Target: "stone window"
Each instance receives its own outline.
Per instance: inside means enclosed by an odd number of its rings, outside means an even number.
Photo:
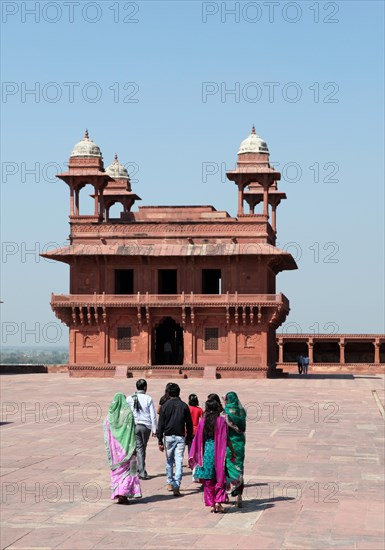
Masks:
[[[158,294],[177,294],[177,269],[158,269]]]
[[[133,269],[116,269],[115,272],[115,294],[121,294],[126,295],[133,294],[134,289],[133,280]]]
[[[221,294],[221,269],[202,269],[202,294]]]
[[[131,327],[118,327],[117,332],[117,348],[118,350],[131,351]]]
[[[217,328],[209,327],[204,329],[204,347],[205,351],[214,350],[218,350],[219,348],[219,329]]]

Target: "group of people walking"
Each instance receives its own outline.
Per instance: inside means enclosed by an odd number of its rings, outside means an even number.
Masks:
[[[159,417],[158,422],[153,401],[147,394],[147,382],[141,378],[136,384],[137,391],[132,395],[127,397],[122,393],[116,394],[104,422],[104,435],[111,476],[112,498],[120,504],[128,504],[130,498],[138,498],[142,497],[140,481],[149,478],[146,468],[146,449],[150,436],[157,437],[159,450],[165,453],[166,463],[166,488],[175,496],[179,496],[183,473],[183,461],[186,445],[188,449],[188,463],[193,473],[193,480],[203,486],[205,504],[214,513],[224,513],[223,503],[229,502],[231,496],[235,497],[235,504],[241,508],[244,485],[243,478],[245,451],[246,412],[235,392],[228,392],[221,398],[216,394],[208,395],[204,408],[199,407],[199,400],[196,394],[190,394],[188,404],[181,400],[179,384],[168,383],[157,410]]]

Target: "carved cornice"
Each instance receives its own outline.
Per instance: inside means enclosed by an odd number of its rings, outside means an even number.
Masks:
[[[108,364],[95,365],[95,364],[91,365],[71,364],[69,365],[68,366],[68,370],[71,371],[79,371],[83,370],[92,371],[97,371],[104,370],[115,371],[116,369],[116,365]]]
[[[173,223],[171,220],[169,223],[159,222],[139,222],[123,224],[100,224],[96,225],[86,224],[76,224],[74,221],[71,225],[71,236],[81,235],[83,239],[87,234],[94,238],[108,236],[121,237],[137,235],[149,236],[153,234],[159,234],[163,233],[175,236],[189,236],[195,234],[204,234],[210,236],[225,234],[229,234],[233,237],[238,233],[248,233],[252,236],[258,233],[273,234],[271,227],[265,221],[247,222],[242,222],[234,220],[221,223],[215,222]]]

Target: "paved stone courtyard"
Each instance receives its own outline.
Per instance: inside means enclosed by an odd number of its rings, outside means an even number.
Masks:
[[[181,498],[166,492],[163,454],[159,452],[155,439],[149,439],[147,470],[152,478],[142,482],[143,498],[126,506],[118,506],[110,501],[109,474],[103,439],[102,422],[115,391],[134,392],[134,380],[92,379],[70,379],[66,374],[33,374],[27,375],[2,376],[1,475],[2,511],[1,549],[120,549],[124,548],[267,549],[384,549],[384,419],[381,413],[384,403],[384,377],[380,375],[310,375],[306,378],[293,377],[273,380],[180,380],[183,399],[195,391],[203,402],[209,392],[237,391],[248,413],[245,477],[247,483],[242,510],[229,504],[226,515],[212,514],[203,506],[202,493],[191,481],[191,473],[185,467]],[[149,380],[149,393],[158,401],[168,380]]]

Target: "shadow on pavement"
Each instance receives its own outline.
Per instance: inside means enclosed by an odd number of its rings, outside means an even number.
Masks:
[[[200,492],[200,490],[186,491],[185,492],[182,488],[180,495],[178,496],[174,496],[172,492],[166,495],[158,494],[140,498],[137,501],[138,504],[145,503],[143,504],[158,502],[168,500],[174,500],[176,501],[186,496]]]
[[[243,500],[242,508],[237,508],[233,504],[234,511],[238,511],[241,513],[249,513],[259,511],[266,509],[271,508],[276,506],[275,502],[296,500],[296,497],[274,497],[269,499],[251,499]]]

